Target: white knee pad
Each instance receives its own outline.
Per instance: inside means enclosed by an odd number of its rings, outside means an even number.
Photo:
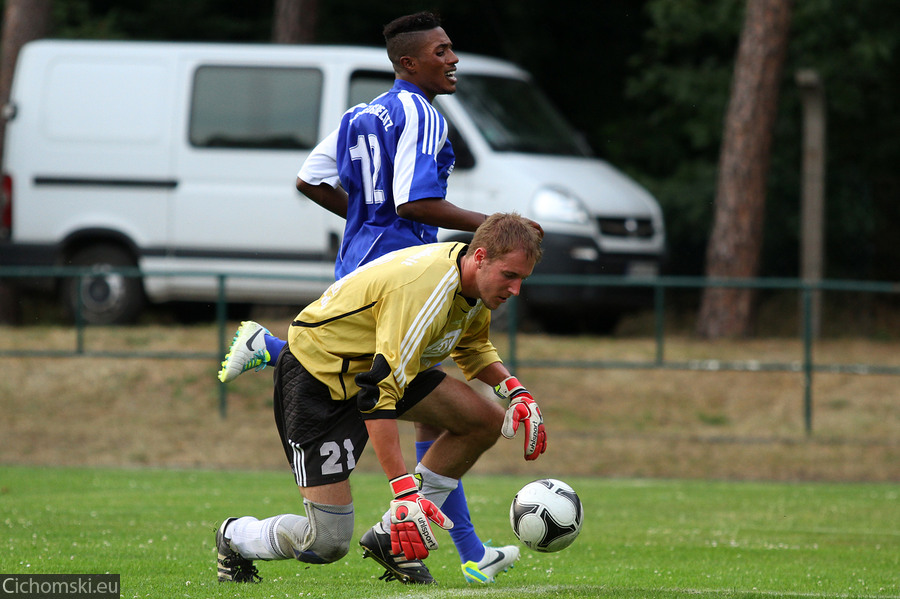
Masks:
[[[306,563],[329,563],[337,561],[348,553],[354,527],[354,514],[352,505],[333,505],[319,504],[304,500],[304,505],[307,517],[285,516],[278,523],[276,530],[279,546],[286,554]]]

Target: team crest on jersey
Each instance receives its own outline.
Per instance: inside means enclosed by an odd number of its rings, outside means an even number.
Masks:
[[[439,361],[447,357],[456,345],[462,333],[461,329],[456,329],[447,333],[440,339],[426,347],[422,355],[422,359],[435,359]]]

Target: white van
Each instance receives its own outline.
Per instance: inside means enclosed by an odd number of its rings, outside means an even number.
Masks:
[[[42,40],[27,44],[20,53],[8,106],[3,171],[6,206],[0,234],[0,265],[96,265],[98,276],[85,278],[79,287],[66,278],[57,286],[69,308],[82,301],[84,319],[95,324],[133,321],[145,303],[178,300],[216,301],[221,273],[225,274],[227,301],[299,305],[317,296],[330,282],[344,222],[296,192],[295,175],[311,148],[337,125],[346,107],[371,99],[391,86],[394,77],[384,49],[351,47]],[[589,157],[576,135],[535,86],[528,74],[508,62],[460,53],[458,92],[434,101],[450,123],[457,160],[447,199],[460,206],[488,213],[514,210],[541,223],[545,230],[545,256],[536,274],[656,274],[665,251],[663,218],[659,205],[644,189],[605,162]],[[526,286],[528,308],[545,315],[582,310],[619,312],[621,297],[608,288]],[[108,267],[138,266],[144,278],[103,274]]]

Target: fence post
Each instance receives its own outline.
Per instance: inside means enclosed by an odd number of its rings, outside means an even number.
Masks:
[[[226,275],[218,274],[218,294],[216,308],[216,316],[218,328],[218,336],[219,356],[223,356],[226,350],[226,327],[227,313],[225,297],[225,287]],[[227,383],[219,383],[219,407],[220,417],[224,420],[227,416]]]
[[[656,365],[661,366],[664,362],[664,330],[665,326],[664,317],[665,312],[664,307],[664,299],[665,293],[663,285],[657,280],[654,285],[654,302],[655,322],[656,344]]]
[[[82,293],[84,282],[84,275],[80,273],[75,276],[75,293],[76,299],[75,312],[76,334],[76,354],[84,354],[84,326],[85,326],[83,310],[83,300]]]
[[[508,308],[508,338],[509,342],[508,355],[508,369],[514,374],[517,369],[517,348],[518,310],[518,296],[511,296]]]
[[[802,305],[804,357],[803,369],[804,373],[804,415],[805,431],[808,436],[812,433],[812,387],[813,369],[812,342],[814,334],[813,311],[813,292],[809,283],[804,283],[802,287]]]
[[[796,72],[796,81],[799,87],[803,111],[802,148],[801,240],[801,277],[808,281],[821,281],[824,273],[825,201],[826,147],[826,107],[824,85],[820,74],[812,69],[801,69]],[[819,338],[821,330],[821,291],[817,290],[812,293],[811,312],[812,337]]]

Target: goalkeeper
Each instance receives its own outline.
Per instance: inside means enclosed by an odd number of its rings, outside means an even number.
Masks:
[[[479,227],[471,243],[437,243],[395,251],[341,278],[296,317],[289,330],[288,342],[275,367],[274,407],[277,427],[303,499],[306,516],[284,514],[260,520],[249,516],[225,519],[216,535],[219,580],[243,582],[260,580],[254,560],[296,559],[308,563],[331,563],[347,555],[355,523],[349,478],[369,439],[389,482],[393,498],[382,520],[365,532],[359,542],[365,553],[387,569],[382,578],[409,583],[435,582],[422,560],[438,545],[433,525],[449,530],[454,525],[439,509],[460,478],[501,435],[511,438],[522,429],[526,460],[536,459],[547,447],[541,413],[529,392],[506,369],[488,338],[491,311],[516,294],[541,257],[540,234],[527,220],[515,214],[494,214]],[[424,423],[445,430],[416,466],[415,476],[408,472],[399,444],[398,419]],[[509,402],[506,410],[434,366],[451,356],[468,379],[479,378]]]

